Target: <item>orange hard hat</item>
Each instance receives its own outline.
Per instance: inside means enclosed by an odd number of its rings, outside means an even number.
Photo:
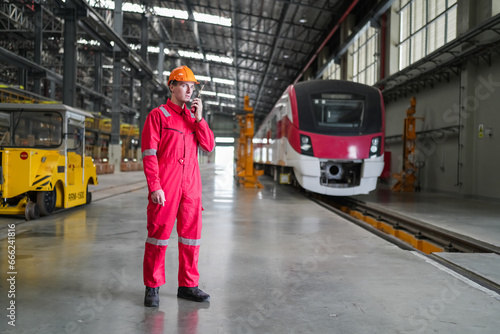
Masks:
[[[191,69],[186,66],[181,66],[172,70],[169,76],[167,84],[168,86],[172,80],[178,81],[193,82],[197,84],[199,84],[196,79]]]

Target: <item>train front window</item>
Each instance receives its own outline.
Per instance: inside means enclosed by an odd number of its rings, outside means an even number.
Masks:
[[[337,94],[321,93],[319,94],[313,94],[312,99],[316,124],[317,126],[324,127],[349,128],[358,128],[362,126],[365,106],[364,105],[364,100],[354,95],[348,94]]]
[[[56,112],[39,112],[17,111],[15,112],[0,112],[0,146],[15,147],[38,148],[51,148],[59,147],[62,142],[62,116]]]

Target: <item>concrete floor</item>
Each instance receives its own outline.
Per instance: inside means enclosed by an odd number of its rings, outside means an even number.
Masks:
[[[101,177],[101,185],[138,181],[128,188],[114,188],[118,195],[109,189],[103,192],[95,188],[94,201],[91,205],[69,210],[32,222],[20,224],[16,241],[16,328],[8,326],[7,269],[7,240],[0,240],[0,296],[0,308],[4,314],[0,318],[0,333],[204,333],[497,333],[500,326],[500,295],[481,290],[414,253],[402,250],[341,218],[283,186],[276,186],[264,177],[265,188],[261,190],[234,187],[230,170],[203,166],[204,194],[204,225],[200,255],[201,288],[211,294],[211,303],[200,304],[177,299],[177,244],[171,241],[167,254],[167,284],[160,288],[160,306],[157,310],[143,307],[142,261],[146,229],[145,223],[147,189],[140,186],[141,172]],[[0,228],[11,218],[2,218]]]

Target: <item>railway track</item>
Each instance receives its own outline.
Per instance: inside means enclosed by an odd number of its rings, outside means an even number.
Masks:
[[[361,226],[372,230],[374,229],[383,234],[394,242],[395,237],[411,248],[417,249],[427,254],[434,252],[490,253],[495,253],[500,255],[500,247],[495,246],[457,233],[452,232],[410,217],[404,216],[394,212],[388,211],[367,203],[347,197],[339,197],[319,196],[315,194],[309,194],[308,196],[317,203],[345,217]]]

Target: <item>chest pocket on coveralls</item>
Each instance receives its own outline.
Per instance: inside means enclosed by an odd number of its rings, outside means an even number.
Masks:
[[[167,157],[171,157],[178,158],[184,157],[184,133],[180,130],[174,128],[168,127],[162,127],[161,142],[164,151]]]

